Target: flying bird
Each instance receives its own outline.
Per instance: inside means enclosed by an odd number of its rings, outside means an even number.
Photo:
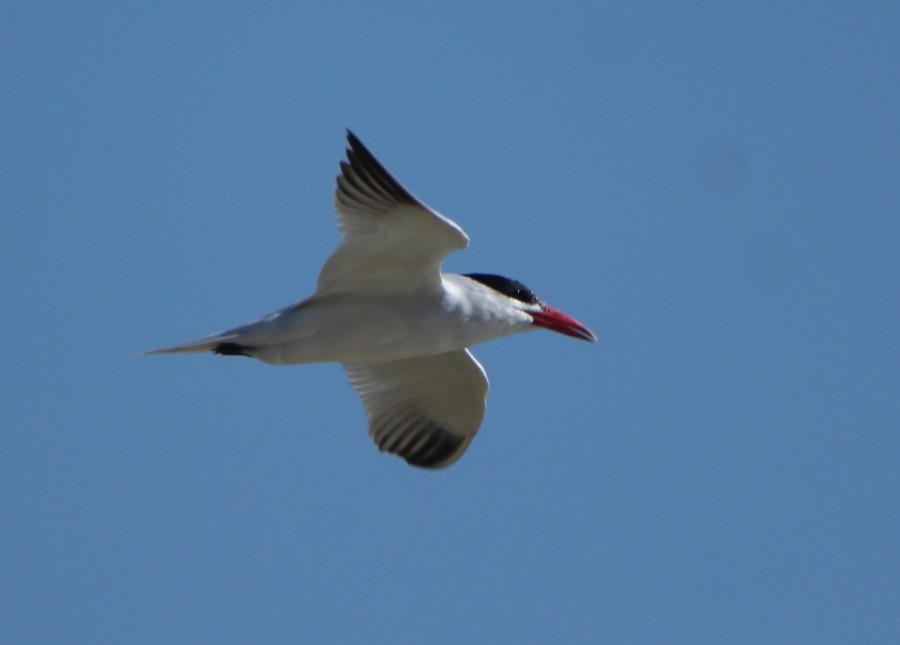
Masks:
[[[257,321],[187,343],[145,353],[152,354],[207,352],[225,356],[246,356],[271,364],[340,363],[365,407],[369,432],[379,450],[399,456],[414,466],[436,470],[453,464],[466,450],[482,423],[489,384],[484,370],[468,349],[474,345],[541,327],[585,341],[596,341],[595,335],[581,323],[547,305],[522,283],[496,274],[474,273],[460,275],[440,272],[445,256],[468,245],[468,238],[459,225],[425,205],[395,179],[350,130],[345,161],[341,161],[334,203],[343,242],[323,265],[314,294],[303,301],[270,314]]]

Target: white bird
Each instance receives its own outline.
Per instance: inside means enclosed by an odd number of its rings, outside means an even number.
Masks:
[[[422,203],[390,175],[365,146],[348,130],[347,162],[341,162],[334,202],[343,242],[325,263],[313,296],[251,323],[224,332],[147,354],[206,352],[229,356],[247,356],[272,364],[340,362],[365,407],[370,435],[380,450],[400,456],[413,466],[436,469],[451,465],[464,453],[483,421],[488,385],[484,370],[467,348],[479,343],[541,327],[590,342],[596,336],[582,324],[545,304],[520,282],[492,274],[442,274],[441,262],[453,251],[467,247],[468,237],[458,225]]]

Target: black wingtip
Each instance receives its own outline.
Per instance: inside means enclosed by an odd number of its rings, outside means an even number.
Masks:
[[[375,157],[356,135],[348,128],[346,131],[346,138],[349,145],[348,152],[352,152],[367,159],[375,160]],[[375,163],[380,166],[380,161]]]
[[[416,198],[398,181],[391,174],[351,130],[347,127],[346,136],[349,146],[346,152],[348,166],[354,170],[363,181],[376,189],[386,193],[399,203],[418,205]],[[342,174],[348,177],[348,169],[342,163]]]
[[[348,128],[345,130],[346,134],[346,138],[349,146],[347,150],[348,153],[352,152],[374,159],[374,156],[356,135]]]
[[[416,467],[428,469],[440,469],[450,465],[461,455],[460,449],[466,441],[465,437],[439,429],[418,446],[414,452],[399,455],[409,464]]]

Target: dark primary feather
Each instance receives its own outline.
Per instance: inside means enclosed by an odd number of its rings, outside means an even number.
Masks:
[[[424,468],[440,468],[459,452],[466,440],[464,436],[444,430],[433,423],[426,422],[420,425],[411,425],[406,428],[395,427],[385,432],[377,434],[373,437],[379,450],[400,456],[411,465]]]
[[[387,203],[419,205],[419,203],[381,164],[356,136],[348,130],[347,137],[350,147],[346,150],[348,162],[341,162],[342,175],[339,179],[339,185],[343,190],[344,196],[356,200],[356,195],[345,186],[340,185],[342,178],[360,193],[365,194],[375,194]]]

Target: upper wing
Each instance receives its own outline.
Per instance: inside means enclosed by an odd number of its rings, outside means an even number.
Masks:
[[[380,450],[398,455],[414,466],[437,469],[452,464],[462,455],[479,428],[484,416],[488,382],[482,367],[466,349],[447,353],[388,362],[343,364],[351,384],[362,399],[368,419],[369,433]]]
[[[317,295],[344,292],[355,292],[400,294],[434,292],[440,289],[440,266],[444,258],[453,251],[467,246],[468,238],[459,226],[423,204],[400,185],[352,133],[348,131],[347,162],[341,162],[341,173],[337,178],[335,202],[339,228],[344,235],[344,242],[327,261],[319,276]]]

